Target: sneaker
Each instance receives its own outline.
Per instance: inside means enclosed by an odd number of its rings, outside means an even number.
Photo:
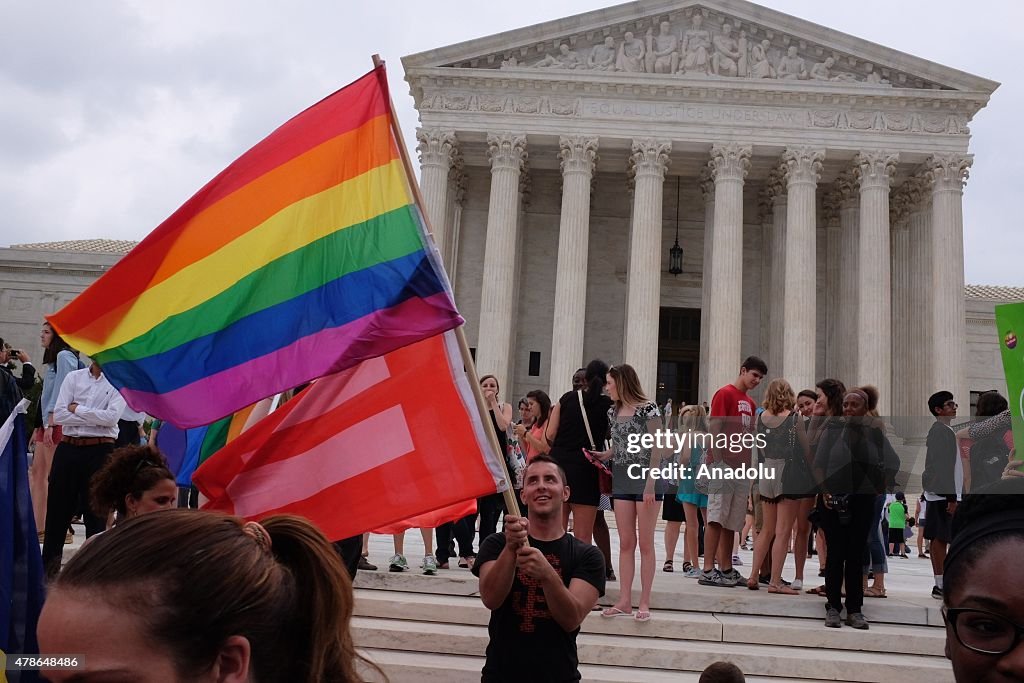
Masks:
[[[770,584],[770,575],[759,575],[758,580],[759,584],[766,586]]]
[[[396,553],[389,561],[389,572],[402,572],[408,570],[409,568],[406,558],[402,555]]]
[[[358,569],[365,571],[375,571],[379,568],[377,566],[369,562],[366,556],[361,556],[358,563]]]
[[[699,569],[695,567],[691,566],[690,568],[686,569],[683,573],[684,578],[698,579],[702,576],[703,572]]]
[[[736,566],[743,566],[743,564],[742,560],[739,555],[734,555],[732,558],[732,564]]]
[[[943,590],[937,586],[933,586],[932,593],[931,591],[931,596],[936,599],[941,600],[943,599]]]
[[[870,625],[862,613],[856,612],[848,615],[846,619],[846,624],[856,629],[863,630],[868,630]]]
[[[711,570],[702,570],[698,578],[698,582],[700,585],[711,586],[719,585],[718,582],[720,578],[720,573],[716,568]]]
[[[788,585],[792,588],[799,591],[803,589],[803,585],[802,580],[796,579]],[[785,580],[784,583],[785,585]]]
[[[839,611],[831,607],[827,607],[826,612],[825,626],[832,628],[841,628],[842,622]]]
[[[438,568],[436,560],[433,555],[426,555],[423,560],[422,566],[424,575],[436,575]]]
[[[735,569],[733,568],[729,570],[721,573],[723,578],[729,585],[734,586],[740,583],[745,583],[745,578]]]

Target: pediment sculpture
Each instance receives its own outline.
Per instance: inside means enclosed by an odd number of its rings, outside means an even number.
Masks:
[[[556,51],[544,55],[538,60],[524,61],[509,53],[500,63],[500,69],[546,69],[644,73],[698,77],[798,80],[889,85],[873,64],[850,57],[845,61],[837,52],[800,41],[803,51],[787,37],[765,29],[759,32],[770,37],[757,39],[728,18],[719,21],[705,21],[705,14],[699,11],[674,25],[667,18],[656,22],[641,36],[626,30],[618,40],[607,31],[593,37],[593,45],[582,45],[577,41],[558,41]],[[839,64],[847,64],[856,71],[844,70]],[[808,55],[813,50],[819,56],[815,60]]]

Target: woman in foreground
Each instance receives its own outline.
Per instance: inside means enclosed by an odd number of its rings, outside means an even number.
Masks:
[[[37,630],[42,656],[75,653],[83,657],[86,670],[43,671],[52,683],[95,678],[150,682],[206,681],[219,683],[348,682],[364,680],[356,671],[357,656],[349,630],[353,607],[352,584],[336,552],[316,528],[297,516],[274,516],[260,524],[225,515],[183,509],[155,512],[127,520],[79,550],[50,587]]]

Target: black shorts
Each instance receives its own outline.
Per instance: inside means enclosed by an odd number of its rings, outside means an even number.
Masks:
[[[901,544],[905,543],[905,533],[904,528],[894,528],[890,527],[888,534],[888,542],[891,544]]]
[[[677,500],[676,493],[677,491],[675,487],[671,487],[664,497],[662,516],[662,520],[670,522],[685,522],[685,516],[682,503]]]
[[[947,503],[944,499],[940,501],[928,501],[924,532],[924,539],[931,541],[936,541],[949,543],[951,539],[951,519],[947,509]]]

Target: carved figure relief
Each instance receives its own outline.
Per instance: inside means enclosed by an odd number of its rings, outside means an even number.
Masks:
[[[641,72],[645,71],[645,55],[646,49],[644,41],[634,37],[633,32],[626,32],[622,43],[620,44],[616,63],[616,70],[626,72]]]
[[[603,43],[594,47],[587,61],[588,68],[601,71],[614,71],[616,67],[616,52],[614,38],[607,36]]]
[[[659,25],[659,32],[655,37],[653,29],[649,29],[647,33],[647,45],[646,66],[649,73],[673,74],[677,72],[680,58],[679,51],[680,38],[671,31],[671,26],[669,22],[665,21]]]
[[[524,47],[519,55],[508,53],[500,61],[500,69],[554,69],[638,73],[669,74],[741,78],[826,81],[875,85],[892,85],[874,64],[850,58],[848,67],[845,58],[834,52],[820,61],[808,59],[811,49],[821,56],[823,46],[789,44],[789,38],[780,43],[771,31],[744,23],[725,17],[713,15],[710,21],[706,20],[707,12],[694,11],[686,21],[688,25],[674,27],[672,21],[660,20],[639,37],[632,31],[625,31],[620,42],[611,34],[599,38],[588,33],[589,45],[584,40],[558,43],[557,52],[545,54],[538,60],[528,63],[522,57],[528,53]]]

